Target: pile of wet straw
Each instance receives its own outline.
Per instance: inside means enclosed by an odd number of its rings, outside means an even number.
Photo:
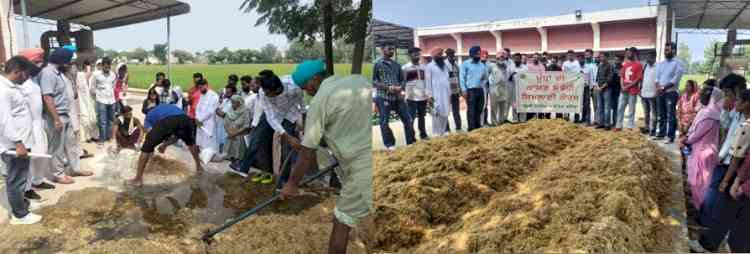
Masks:
[[[479,130],[468,134],[459,134],[423,142],[392,152],[375,153],[375,165],[376,250],[405,253],[486,253],[509,252],[646,252],[655,248],[661,224],[665,223],[666,210],[672,185],[669,162],[661,151],[634,132],[606,132],[583,127],[557,120],[546,120]]]

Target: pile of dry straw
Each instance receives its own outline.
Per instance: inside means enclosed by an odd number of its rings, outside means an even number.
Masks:
[[[551,120],[479,130],[474,132],[435,139],[392,152],[376,153],[375,158],[375,195],[377,235],[376,248],[383,251],[407,253],[475,253],[519,252],[645,252],[654,249],[663,223],[672,181],[669,162],[657,148],[635,133],[611,133],[585,128],[562,121]]]

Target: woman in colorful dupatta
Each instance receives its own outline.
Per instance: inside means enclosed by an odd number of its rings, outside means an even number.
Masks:
[[[723,93],[718,88],[707,86],[702,89],[700,93],[700,100],[702,104],[707,105],[700,110],[689,129],[686,137],[681,140],[681,147],[690,145],[691,149],[687,162],[688,180],[692,193],[691,200],[695,208],[700,208],[703,201],[706,190],[710,183],[711,172],[718,163],[718,153],[721,107],[723,103]]]
[[[246,148],[245,139],[246,134],[242,134],[243,130],[250,124],[249,115],[245,106],[244,105],[244,99],[239,95],[234,95],[230,98],[231,102],[231,109],[224,114],[225,127],[227,135],[227,141],[225,149],[228,159],[234,164],[238,163],[244,156]]]

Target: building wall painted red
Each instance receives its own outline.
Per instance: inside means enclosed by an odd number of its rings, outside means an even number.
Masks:
[[[423,51],[423,53],[429,53],[429,50],[434,47],[440,47],[444,49],[451,48],[456,49],[457,44],[453,37],[449,35],[438,35],[440,36],[421,37],[421,41],[419,46]]]
[[[505,48],[510,48],[514,52],[518,52],[541,51],[541,37],[539,33],[536,29],[525,29],[523,30],[516,30],[502,31],[502,46]]]
[[[573,49],[584,49],[593,48],[594,44],[594,36],[592,28],[590,24],[583,25],[552,27],[547,27],[548,51],[555,51]]]
[[[462,36],[464,51],[462,52],[468,52],[472,46],[479,45],[483,50],[487,50],[490,54],[496,52],[496,40],[494,36],[489,32],[481,32],[477,33],[466,33],[462,34]]]
[[[633,46],[640,46],[655,45],[656,41],[656,20],[652,19],[646,19],[642,20],[638,20],[603,23],[600,24],[600,48],[623,48]]]

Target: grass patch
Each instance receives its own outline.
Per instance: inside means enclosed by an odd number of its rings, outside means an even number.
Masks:
[[[193,73],[200,72],[208,79],[209,83],[213,89],[220,90],[226,83],[228,75],[233,74],[240,76],[246,75],[257,76],[260,71],[266,69],[273,70],[278,76],[291,74],[297,64],[234,64],[220,65],[193,64],[189,65],[172,65],[172,84],[177,84],[185,90],[189,88],[192,84],[192,77]],[[129,70],[131,74],[130,83],[130,87],[137,88],[146,88],[154,81],[156,72],[162,72],[167,73],[167,65],[130,65]],[[351,69],[351,64],[335,64],[335,74],[349,74]],[[363,75],[369,79],[372,75],[372,64],[365,64],[363,68]]]

